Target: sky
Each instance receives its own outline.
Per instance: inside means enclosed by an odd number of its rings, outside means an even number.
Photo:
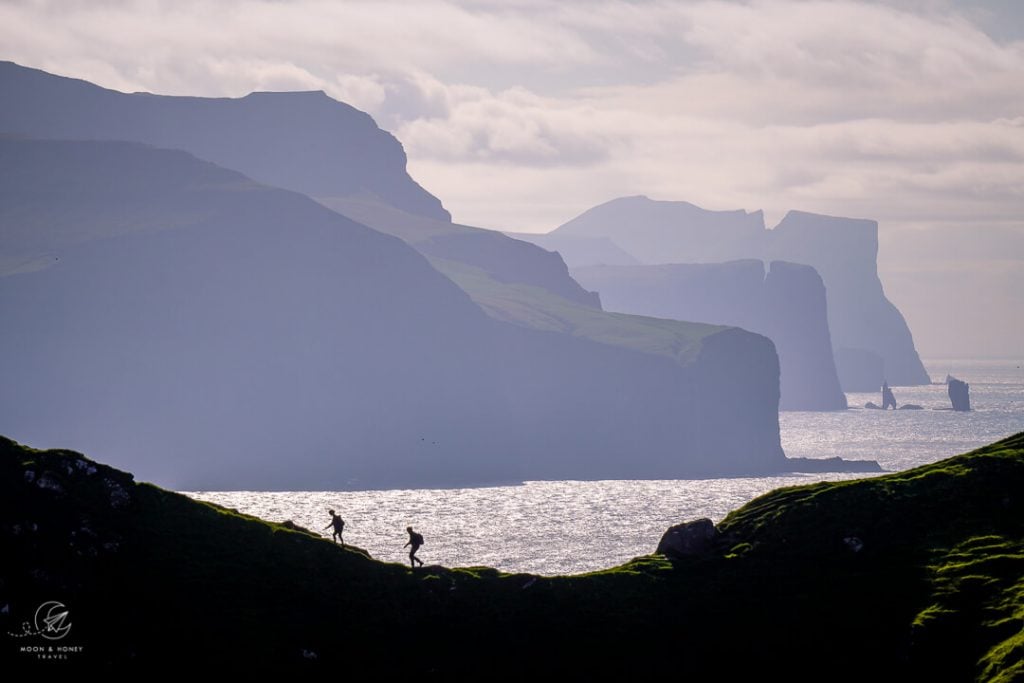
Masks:
[[[0,58],[125,91],[237,97],[254,90],[321,90],[366,111],[405,144],[412,176],[443,201],[458,222],[511,231],[547,232],[596,204],[627,194],[688,201],[710,209],[763,209],[770,228],[790,209],[875,219],[880,223],[880,273],[888,295],[907,317],[922,357],[939,358],[1024,357],[1024,4],[1015,0],[725,0],[682,2],[643,1],[445,0],[343,2],[320,0],[67,0],[62,2],[0,0]]]

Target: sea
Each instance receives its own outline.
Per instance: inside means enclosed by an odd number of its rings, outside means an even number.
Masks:
[[[549,575],[585,573],[613,566],[654,551],[663,532],[671,525],[706,516],[717,522],[753,498],[780,487],[866,476],[862,474],[823,473],[765,477],[676,480],[529,481],[520,485],[473,488],[351,491],[197,491],[184,493],[272,521],[289,520],[327,536],[328,508],[333,508],[346,520],[344,542],[358,546],[382,561],[407,562],[406,527],[411,525],[426,538],[418,555],[424,562],[452,567],[489,566],[505,571]],[[881,404],[879,393],[847,393],[850,410],[834,412],[780,412],[781,443],[788,457],[874,459],[888,472],[897,471],[940,460],[984,445],[1024,430],[1024,360],[959,360],[937,359],[924,361],[934,385],[893,388],[898,404],[919,404],[923,410],[879,411],[862,408],[869,401]],[[953,412],[943,381],[948,373],[970,384],[972,412]]]

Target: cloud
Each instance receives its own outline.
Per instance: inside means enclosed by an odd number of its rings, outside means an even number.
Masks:
[[[434,0],[361,2],[230,0],[224,2],[117,0],[105,2],[11,2],[0,4],[0,35],[9,58],[125,90],[237,96],[258,89],[318,89],[370,112],[405,143],[425,185],[435,190],[465,220],[493,225],[497,213],[462,210],[483,165],[567,177],[558,169],[573,168],[578,179],[572,183],[538,182],[538,202],[553,207],[547,222],[521,221],[504,227],[548,228],[568,210],[584,208],[582,188],[608,187],[612,195],[632,191],[754,207],[772,204],[861,211],[882,217],[933,218],[959,208],[1004,217],[1020,210],[1024,43],[994,40],[949,2],[751,1],[553,3]],[[513,199],[490,189],[486,193],[504,216],[514,216]]]
[[[318,89],[367,111],[406,144],[412,173],[463,222],[514,230],[548,230],[595,204],[627,193],[688,200],[713,209],[764,208],[770,222],[791,208],[879,219],[884,230],[953,245],[949,230],[994,231],[1008,252],[1020,247],[1006,232],[1024,235],[1024,54],[1019,8],[980,10],[964,0],[768,0],[626,1],[460,0],[376,1],[276,0],[51,2],[0,2],[0,57],[129,91],[237,97],[258,89]],[[883,266],[918,258],[908,238],[883,240]],[[910,287],[911,278],[901,271],[898,287]]]

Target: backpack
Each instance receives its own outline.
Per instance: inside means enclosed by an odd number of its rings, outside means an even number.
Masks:
[[[424,539],[422,535],[418,532],[414,532],[411,539],[413,545],[420,546],[424,544]]]

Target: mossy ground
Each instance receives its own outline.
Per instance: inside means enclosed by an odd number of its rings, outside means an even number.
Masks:
[[[35,451],[0,440],[0,609],[0,640],[45,600],[61,600],[73,611],[74,643],[86,647],[77,664],[147,669],[200,662],[239,668],[343,666],[378,674],[413,672],[451,675],[630,673],[737,677],[781,674],[791,679],[1013,680],[1024,668],[1024,433],[988,447],[929,466],[868,480],[820,484],[774,491],[735,511],[720,524],[721,541],[713,552],[674,563],[659,556],[642,557],[618,567],[583,575],[548,578],[508,574],[485,568],[409,568],[374,561],[357,549],[343,549],[321,538],[158,489],[69,451]],[[14,639],[5,639],[3,659],[19,659]]]

